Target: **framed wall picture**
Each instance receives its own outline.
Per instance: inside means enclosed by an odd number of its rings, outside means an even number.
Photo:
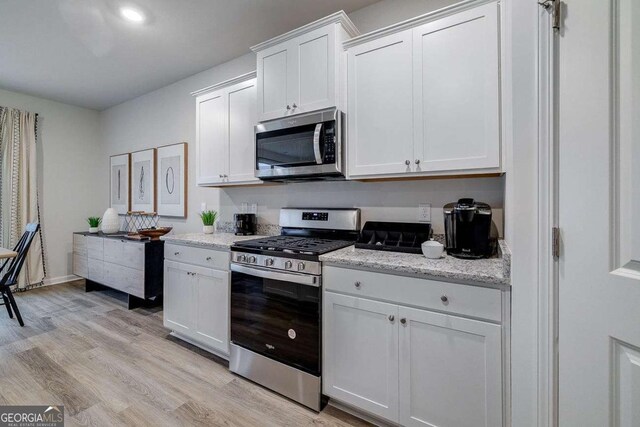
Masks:
[[[127,213],[130,209],[130,154],[114,155],[110,157],[110,206],[115,209],[118,213],[123,215]]]
[[[157,176],[158,199],[158,205],[157,214],[163,216],[180,217],[187,218],[187,143],[179,143],[171,145],[160,147],[157,150],[159,172]]]
[[[156,148],[131,153],[132,174],[131,187],[131,211],[156,212]]]

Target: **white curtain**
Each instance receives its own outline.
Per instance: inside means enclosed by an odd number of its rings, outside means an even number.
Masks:
[[[0,107],[0,246],[6,248],[13,248],[23,234],[26,224],[35,222],[40,224],[37,185],[36,146],[37,124],[37,114],[10,108]],[[18,282],[18,288],[23,289],[42,284],[45,276],[44,263],[44,255],[41,229],[32,242]]]

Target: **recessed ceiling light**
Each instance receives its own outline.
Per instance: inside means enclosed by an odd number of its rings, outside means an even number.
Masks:
[[[120,10],[121,15],[126,19],[132,22],[139,23],[141,23],[145,21],[145,17],[143,13],[138,10],[134,9],[130,7],[122,7]]]

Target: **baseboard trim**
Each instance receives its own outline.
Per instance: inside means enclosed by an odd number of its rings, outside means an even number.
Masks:
[[[378,417],[358,409],[352,406],[337,400],[330,398],[328,402],[328,405],[361,419],[374,425],[380,427],[394,427],[400,425],[382,419]]]
[[[43,286],[48,286],[66,283],[82,279],[82,277],[78,276],[71,274],[73,275],[68,275],[50,278],[45,278],[43,282]]]

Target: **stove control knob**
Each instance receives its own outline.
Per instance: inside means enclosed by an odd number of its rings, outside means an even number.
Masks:
[[[248,258],[248,262],[251,263],[256,263],[256,258],[255,256],[251,256]]]
[[[246,256],[241,254],[239,254],[238,256],[237,254],[237,259],[235,259],[239,262],[246,262]]]
[[[291,269],[292,267],[292,261],[288,260],[289,261],[286,261],[284,265],[285,267],[285,269]]]
[[[274,259],[272,258],[268,258],[266,259],[265,260],[265,266],[273,266],[274,264]]]
[[[305,268],[305,263],[303,262],[299,262],[297,267],[298,271],[303,271]]]

